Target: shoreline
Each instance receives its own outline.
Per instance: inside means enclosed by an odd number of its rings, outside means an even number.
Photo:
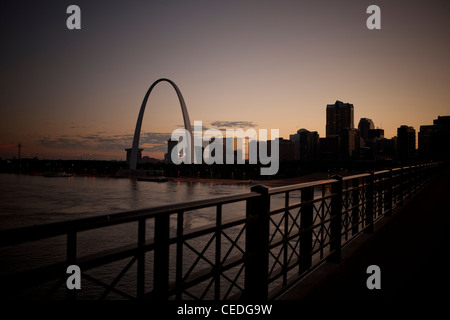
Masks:
[[[316,172],[297,177],[273,179],[267,179],[261,180],[257,179],[253,180],[226,179],[210,178],[182,177],[165,177],[170,182],[204,183],[225,184],[264,185],[268,187],[275,187],[291,185],[322,180],[330,179],[332,175],[339,174],[343,176],[357,174],[357,172],[337,172],[332,174],[325,172]],[[139,176],[113,175],[89,174],[72,174],[72,177],[82,177],[122,179],[137,179]],[[42,176],[42,173],[38,172],[34,172],[26,175],[37,176]],[[23,173],[12,173],[15,174],[25,174]]]
[[[309,174],[303,176],[297,177],[276,179],[258,180],[244,180],[222,179],[195,178],[185,177],[167,177],[169,181],[182,182],[208,183],[225,184],[239,184],[264,185],[270,187],[274,187],[291,185],[322,180],[330,179],[331,174],[323,172],[319,172],[315,173]]]

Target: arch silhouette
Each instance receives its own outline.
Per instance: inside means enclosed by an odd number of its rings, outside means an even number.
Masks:
[[[184,123],[185,128],[190,134],[192,140],[192,130],[188,112],[186,106],[185,102],[180,90],[174,82],[168,79],[164,78],[160,78],[153,83],[148,90],[143,100],[140,110],[136,125],[131,154],[130,159],[130,164],[129,166],[130,170],[135,170],[137,165],[138,148],[139,144],[140,135],[142,122],[145,109],[149,96],[155,86],[159,83],[164,81],[170,83],[175,90],[177,94],[180,104],[182,112]],[[189,140],[187,145],[190,145],[191,152],[190,156],[192,160],[193,154],[193,144]]]

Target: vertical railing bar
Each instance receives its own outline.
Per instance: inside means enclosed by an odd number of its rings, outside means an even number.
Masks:
[[[220,271],[221,267],[221,244],[222,222],[222,204],[218,204],[216,208],[216,237],[215,242],[216,240],[215,265],[215,298],[216,300],[220,300],[220,293],[221,295],[220,288],[221,286],[220,281],[221,275]]]
[[[301,274],[310,268],[312,264],[312,258],[313,232],[311,228],[313,224],[314,217],[314,203],[310,203],[306,204],[301,207],[301,222],[300,220],[301,231],[299,265],[299,274]],[[312,187],[301,189],[301,197],[302,203],[307,202],[313,200],[314,196],[314,188]]]
[[[386,182],[385,187],[385,196],[384,200],[385,204],[384,203],[385,209],[385,215],[390,215],[392,214],[393,204],[392,205],[393,199],[393,184],[394,186],[393,179],[393,171],[391,168],[388,173]]]
[[[322,188],[321,192],[322,190],[322,199],[325,198],[326,190],[326,186],[324,185],[322,185],[321,190]],[[325,203],[323,201],[325,200],[322,200],[322,217],[325,217]]]
[[[350,230],[349,226],[352,226],[352,214],[349,212],[347,210],[352,207],[352,200],[350,200],[351,195],[349,189],[351,188],[350,186],[350,182],[352,181],[346,181],[346,218],[345,216],[346,221],[345,236],[346,241],[348,240],[349,236]]]
[[[326,187],[324,184],[322,187],[322,202],[321,200],[322,208],[322,218],[320,219],[325,219],[327,214],[326,210],[325,209],[326,204],[325,204],[327,200],[323,199],[325,197],[326,193]],[[322,259],[324,255],[324,246],[322,245],[324,242],[326,236],[323,231],[324,231],[323,228],[321,228],[320,233],[320,259]],[[331,202],[328,207],[330,208],[329,211],[331,216]],[[329,200],[330,202],[332,201],[330,200]],[[312,248],[311,250],[314,248],[310,247]],[[314,221],[314,216],[313,219]]]
[[[374,179],[374,172],[371,172],[367,182],[367,193],[368,199],[367,197],[366,218],[366,227],[364,231],[364,232],[368,233],[372,233],[373,232],[374,210],[375,196]]]
[[[332,262],[340,262],[341,258],[341,233],[342,211],[342,176],[333,176],[332,178],[338,181],[332,183],[332,190],[333,196],[331,200],[332,201],[331,210],[330,232],[330,254],[327,261]]]
[[[145,245],[146,231],[146,220],[147,219],[143,218],[138,220],[138,242],[137,265],[137,299],[143,299],[145,292]]]
[[[285,192],[285,208],[284,217],[285,221],[284,222],[284,235],[283,246],[284,254],[283,261],[284,259],[283,268],[283,285],[287,285],[287,276],[288,256],[288,244],[287,242],[289,226],[289,221],[288,216],[289,218],[289,213],[287,208],[289,207],[289,191]]]
[[[398,195],[398,199],[397,201],[398,205],[402,205],[403,204],[404,186],[404,168],[403,166],[398,174],[398,192],[397,197]]]
[[[170,215],[166,213],[156,215],[155,220],[155,238],[154,261],[154,290],[156,299],[165,300],[168,298],[168,289],[169,267],[169,247]]]
[[[384,174],[379,174],[378,177],[377,193],[378,195],[377,201],[378,203],[377,207],[378,211],[377,218],[381,217],[382,216],[384,207],[383,206],[383,194],[384,178]]]
[[[180,301],[182,297],[183,279],[183,242],[182,238],[184,233],[184,211],[178,211],[177,214],[177,230],[176,253],[176,272],[175,276],[176,286],[176,299]]]
[[[353,189],[352,194],[353,201],[352,218],[352,234],[353,236],[357,234],[358,234],[359,228],[359,209],[360,205],[359,198],[359,180],[357,177],[356,179],[352,179],[352,185]]]

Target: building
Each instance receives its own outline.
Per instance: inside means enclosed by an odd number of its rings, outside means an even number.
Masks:
[[[343,129],[354,129],[354,108],[353,104],[345,103],[336,100],[335,104],[331,104],[327,105],[326,112],[326,138],[339,136]]]
[[[355,160],[359,159],[360,145],[360,134],[358,129],[345,128],[341,130],[339,141],[339,159],[344,161]]]
[[[295,160],[295,144],[293,141],[281,138],[277,138],[279,141],[279,161],[282,162],[291,161]]]
[[[368,133],[368,137],[367,140],[369,141],[373,141],[375,139],[383,139],[384,137],[384,129],[380,129],[376,128],[378,129],[369,129]]]
[[[334,137],[330,137],[320,138],[319,141],[320,158],[324,160],[331,161],[335,161],[338,159],[339,149],[339,138],[340,137],[336,136]]]
[[[421,126],[418,136],[418,143],[419,147],[418,149],[420,158],[424,160],[450,160],[450,116],[438,116],[438,119],[433,120],[433,125],[425,125]]]
[[[369,130],[373,130],[375,128],[372,120],[368,118],[361,118],[358,125],[358,128],[360,132],[360,137],[365,141],[369,139]]]
[[[373,159],[377,161],[383,160],[386,161],[386,160],[391,161],[396,161],[396,148],[397,150],[396,144],[397,140],[395,139],[378,138],[374,141],[373,150]]]
[[[315,160],[319,158],[320,150],[320,144],[319,135],[317,131],[311,132],[305,129],[299,129],[296,134],[290,135],[290,139],[294,144],[294,159],[297,160],[306,161]]]
[[[403,125],[397,129],[397,149],[398,161],[402,163],[406,163],[411,161],[416,158],[416,133],[414,128],[410,126]]]
[[[174,163],[172,159],[172,152],[173,148],[175,148],[179,141],[170,139],[168,140],[167,141],[168,151],[165,155],[165,162],[168,163],[172,164]]]

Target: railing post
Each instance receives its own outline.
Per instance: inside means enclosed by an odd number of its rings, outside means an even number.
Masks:
[[[221,276],[220,270],[222,259],[222,249],[221,245],[222,245],[221,239],[222,231],[222,205],[217,205],[216,210],[216,228],[215,251],[215,283],[214,287],[215,291],[214,295],[216,300],[220,300],[220,295],[221,279],[220,274]]]
[[[372,233],[373,232],[374,210],[374,202],[375,204],[374,197],[375,193],[374,192],[374,172],[370,172],[370,176],[367,178],[366,195],[366,223],[364,232],[368,233]]]
[[[377,211],[375,214],[375,218],[381,216],[383,212],[383,207],[384,203],[383,199],[384,181],[384,172],[383,174],[379,174],[377,177],[377,182],[376,189],[378,190],[374,194],[374,200],[378,201],[377,202],[377,206],[376,204]],[[378,198],[375,197],[375,194],[377,194],[378,196]],[[374,182],[375,180],[375,175],[374,177]]]
[[[155,217],[155,235],[154,266],[154,287],[155,299],[164,300],[168,298],[168,288],[169,266],[169,232],[170,222],[168,214],[160,214]]]
[[[259,193],[259,197],[250,199],[247,203],[247,210],[246,214],[248,220],[246,226],[246,254],[245,277],[245,288],[242,299],[268,300],[268,261],[269,251],[268,253],[269,226],[270,197],[268,193],[269,188],[262,185],[258,185],[251,188],[251,191]]]
[[[413,187],[413,179],[412,170],[412,166],[409,166],[408,169],[408,175],[407,173],[408,178],[407,182],[408,190],[408,194],[407,198],[410,199],[412,197]]]
[[[404,167],[401,167],[400,171],[397,177],[398,177],[398,193],[397,191],[398,199],[398,205],[402,205],[403,203],[404,194],[405,176],[405,171]]]
[[[327,259],[328,262],[336,263],[341,261],[341,233],[342,211],[342,176],[333,176],[332,179],[336,179],[337,181],[332,183],[332,192],[331,205],[330,238],[330,255]]]
[[[387,178],[385,182],[385,194],[384,199],[385,215],[390,215],[392,214],[392,210],[393,188],[393,170],[391,169],[390,168]]]
[[[359,231],[359,210],[360,206],[359,187],[359,178],[357,178],[352,180],[352,189],[353,187],[352,196],[352,203],[353,207],[352,212],[352,235],[356,235]],[[362,202],[361,205],[362,207]]]
[[[312,264],[312,255],[313,231],[311,228],[313,224],[313,212],[314,212],[312,200],[314,199],[314,187],[309,187],[301,190],[301,201],[302,205],[301,210],[300,226],[301,230],[300,243],[299,268],[299,275],[310,268]],[[304,204],[304,202],[309,202],[311,203]]]
[[[137,299],[143,299],[144,295],[145,287],[145,240],[146,234],[145,236],[146,219],[139,219],[138,224],[138,242],[137,265]]]

